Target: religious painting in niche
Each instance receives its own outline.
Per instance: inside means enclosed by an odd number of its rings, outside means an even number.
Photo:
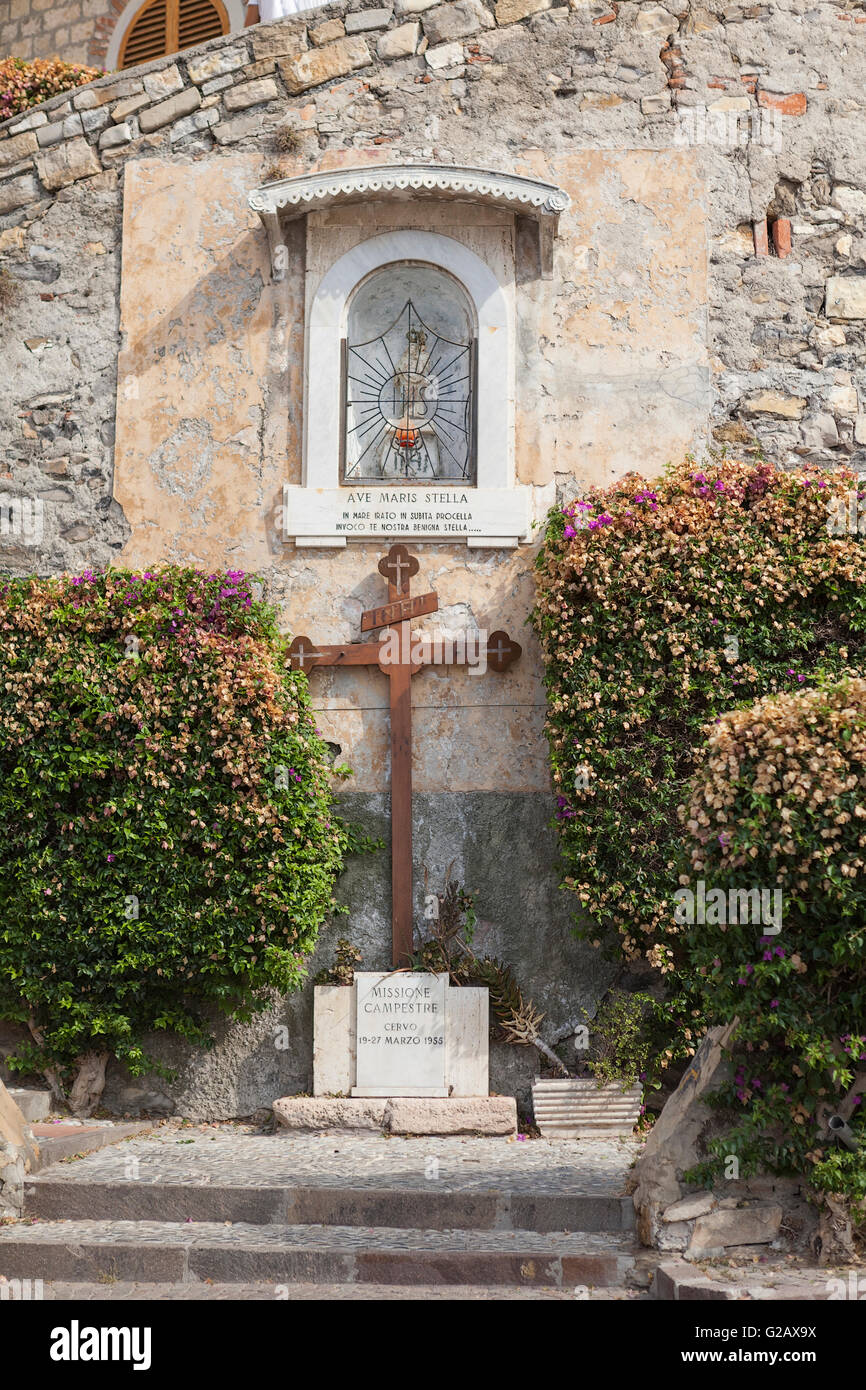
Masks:
[[[468,295],[453,276],[428,264],[403,262],[382,267],[361,283],[350,301],[343,353],[344,430],[342,480],[345,484],[408,481],[415,483],[456,482],[475,485],[475,314]]]

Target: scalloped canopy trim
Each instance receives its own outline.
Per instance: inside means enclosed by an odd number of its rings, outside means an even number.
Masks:
[[[414,192],[463,197],[475,201],[495,204],[540,217],[556,217],[568,208],[571,200],[566,192],[555,185],[523,176],[502,174],[487,170],[454,166],[393,165],[389,166],[366,166],[334,173],[299,176],[264,185],[249,194],[250,208],[260,214],[275,214],[284,209],[296,210],[299,214],[336,203],[393,196]]]

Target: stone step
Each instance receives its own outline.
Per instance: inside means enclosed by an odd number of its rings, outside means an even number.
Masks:
[[[82,1123],[69,1121],[33,1123],[31,1128],[39,1150],[39,1155],[36,1167],[39,1172],[52,1165],[104,1149],[143,1134],[148,1134],[154,1127],[147,1121]]]
[[[377,1187],[335,1183],[297,1186],[262,1183],[251,1185],[187,1181],[73,1181],[55,1176],[56,1168],[36,1177],[25,1186],[25,1215],[51,1220],[202,1222],[226,1221],[270,1225],[306,1225],[508,1231],[621,1233],[634,1228],[633,1201],[623,1196],[504,1190],[454,1190],[446,1183],[429,1183],[424,1187]]]
[[[427,1284],[405,1285],[292,1283],[290,1291],[290,1301],[444,1301],[572,1301],[576,1298],[609,1301],[646,1301],[650,1296],[646,1290],[615,1286],[600,1288],[540,1287]],[[123,1281],[96,1283],[68,1283],[63,1281],[22,1288],[10,1286],[10,1299],[75,1302],[134,1301],[273,1301],[286,1299],[285,1291],[276,1292],[273,1283],[212,1284],[199,1282],[153,1284]]]
[[[402,1138],[226,1133],[222,1127],[168,1125],[76,1160],[51,1166],[26,1183],[26,1213],[45,1218],[179,1221],[230,1220],[244,1223],[506,1230],[510,1228],[623,1233],[633,1226],[633,1203],[624,1196],[627,1172],[636,1145],[619,1141],[519,1141],[507,1138]]]
[[[654,1298],[661,1301],[771,1301],[800,1302],[858,1300],[863,1297],[865,1281],[854,1268],[812,1268],[777,1257],[777,1261],[758,1268],[752,1261],[739,1265],[728,1262],[726,1266],[694,1265],[681,1259],[661,1260],[655,1271],[652,1288]]]
[[[626,1235],[516,1231],[395,1230],[336,1226],[290,1226],[241,1223],[102,1222],[74,1221],[19,1223],[0,1228],[0,1274],[7,1279],[109,1283],[116,1281],[167,1283],[210,1280],[221,1285],[271,1281],[276,1285],[315,1284],[464,1285],[573,1288],[624,1286],[638,1276],[639,1254]]]

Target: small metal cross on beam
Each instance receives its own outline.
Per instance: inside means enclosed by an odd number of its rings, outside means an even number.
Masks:
[[[378,571],[388,583],[388,604],[361,614],[361,631],[392,630],[399,635],[396,643],[384,642],[384,631],[379,641],[315,646],[307,636],[296,636],[289,649],[290,666],[305,673],[318,666],[377,666],[389,679],[390,709],[392,863],[392,926],[393,966],[399,967],[409,964],[413,946],[412,845],[412,733],[411,678],[426,666],[434,664],[462,664],[467,661],[466,645],[412,642],[410,630],[411,618],[438,610],[437,594],[410,596],[410,580],[419,570],[418,560],[401,544],[395,544],[379,562]],[[486,641],[486,662],[495,672],[502,672],[521,655],[522,648],[503,631],[495,631]],[[392,654],[395,647],[400,654],[396,660]]]

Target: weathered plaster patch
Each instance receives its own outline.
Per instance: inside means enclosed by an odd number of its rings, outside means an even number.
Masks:
[[[254,220],[245,211],[245,192],[260,171],[257,156],[238,155],[201,166],[175,166],[159,160],[141,160],[126,169],[120,323],[125,337],[120,357],[114,494],[134,528],[122,559],[134,566],[195,557],[204,564],[260,567],[269,563],[268,520],[277,502],[282,477],[268,474],[259,438],[264,417],[266,372],[273,307],[268,258]]]

